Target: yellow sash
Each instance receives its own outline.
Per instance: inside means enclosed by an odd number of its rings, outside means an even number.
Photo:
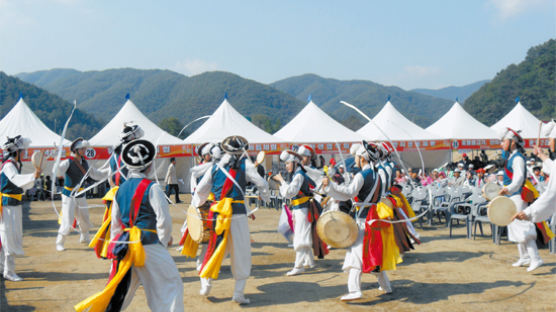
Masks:
[[[293,206],[297,206],[302,204],[305,203],[311,199],[310,195],[305,197],[303,197],[293,200],[291,200],[291,205]]]
[[[6,197],[14,199],[21,201],[22,201],[22,198],[23,194],[14,194],[0,193],[0,196],[2,197]],[[1,219],[3,212],[3,207],[1,198],[0,199],[0,219]]]
[[[232,207],[232,203],[241,203],[244,201],[235,201],[231,198],[225,198],[210,207],[211,211],[219,213],[216,222],[215,231],[218,236],[224,233],[223,238],[211,257],[200,272],[200,277],[206,278],[217,279],[225,253],[229,237],[229,230],[231,225]]]
[[[141,267],[144,266],[146,256],[141,240],[141,230],[135,226],[124,230],[129,232],[129,242],[134,242],[129,244],[128,251],[119,264],[118,271],[102,291],[88,298],[74,306],[74,309],[79,312],[83,311],[98,312],[105,311],[112,298],[117,287],[128,271],[133,266]]]
[[[398,263],[404,262],[400,256],[400,252],[398,247],[395,241],[394,232],[393,226],[392,225],[380,229],[381,233],[382,240],[383,246],[383,261],[381,266],[381,270],[395,270]],[[380,219],[390,219],[394,217],[393,211],[390,207],[380,201],[377,205],[377,212]]]

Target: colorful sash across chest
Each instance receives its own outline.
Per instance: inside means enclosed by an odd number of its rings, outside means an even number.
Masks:
[[[94,312],[111,311],[120,311],[131,281],[131,268],[134,266],[140,267],[144,265],[146,257],[142,242],[142,232],[146,231],[150,232],[153,230],[141,229],[134,223],[140,214],[140,207],[146,192],[152,181],[143,178],[138,185],[131,201],[129,209],[129,226],[124,228],[122,233],[112,240],[108,249],[107,258],[113,259],[111,273],[109,280],[104,290],[88,298],[73,307],[77,312],[86,311]]]

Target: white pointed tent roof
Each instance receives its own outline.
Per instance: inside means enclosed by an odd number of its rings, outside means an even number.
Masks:
[[[436,140],[444,138],[429,132],[420,127],[408,119],[402,114],[388,101],[377,115],[369,122],[357,131],[357,133],[361,134],[368,140],[384,141],[389,139],[393,141],[418,140]]]
[[[225,99],[214,112],[198,129],[186,138],[183,142],[189,144],[197,144],[207,142],[212,142],[221,141],[225,138],[232,135],[239,135],[245,137],[249,143],[279,143],[283,141],[259,128],[248,120],[232,107],[233,106]]]
[[[426,129],[428,131],[448,139],[494,139],[498,138],[497,132],[484,125],[469,114],[463,108],[458,102],[455,102],[449,111],[438,120]]]
[[[167,133],[146,117],[135,105],[129,98],[124,105],[108,124],[95,135],[89,141],[92,146],[114,146],[120,143],[120,133],[122,132],[124,123],[129,122],[133,122],[141,126],[144,131],[144,139],[151,141],[153,144],[162,145],[179,145],[183,144],[182,140]]]
[[[18,135],[31,139],[30,147],[46,147],[58,145],[60,142],[61,137],[48,128],[27,105],[21,97],[16,104],[6,115],[0,122],[0,140],[5,140],[7,136],[12,137]],[[70,144],[69,140],[64,140],[64,145]]]
[[[313,143],[336,142],[348,142],[359,141],[363,139],[361,135],[344,126],[335,120],[323,111],[311,100],[297,115],[274,135],[288,142],[295,143]]]
[[[521,130],[521,136],[524,138],[537,138],[540,120],[533,116],[519,101],[512,110],[508,113],[501,119],[493,125],[490,128],[498,132],[503,132],[508,126],[514,130]]]

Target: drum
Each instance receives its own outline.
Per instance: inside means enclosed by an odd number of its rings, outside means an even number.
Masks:
[[[508,197],[502,196],[498,196],[491,200],[487,207],[488,208],[487,213],[489,220],[494,224],[501,226],[506,226],[512,222],[512,217],[517,213],[517,209],[513,201]]]
[[[354,219],[344,212],[338,211],[327,211],[320,216],[317,222],[317,228],[316,226],[317,233],[321,240],[325,242],[326,244],[335,248],[344,248],[353,245],[357,239],[358,235],[358,227]]]
[[[198,210],[195,206],[190,205],[187,212],[187,226],[189,234],[192,240],[198,243],[205,243],[209,241],[210,235],[210,229],[208,226],[208,217],[210,206],[204,207],[205,205],[201,206]]]
[[[488,200],[492,200],[496,197],[499,196],[499,192],[502,188],[501,186],[496,183],[492,182],[488,182],[483,186],[482,193],[483,197],[487,199]]]
[[[31,159],[31,161],[34,168],[38,170],[41,170],[42,168],[44,153],[41,151],[36,151],[32,154]]]

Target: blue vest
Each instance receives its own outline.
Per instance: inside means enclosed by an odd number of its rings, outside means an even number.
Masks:
[[[222,190],[227,177],[218,166],[216,163],[212,168],[211,172],[212,178],[212,187],[211,192],[214,194],[216,202],[222,199]],[[245,190],[247,182],[246,182],[245,165],[245,158],[239,159],[239,165],[236,171],[235,181],[237,182],[243,191]],[[224,197],[233,198],[233,200],[245,200],[241,192],[238,188],[235,183],[232,183],[232,187]],[[246,212],[245,205],[242,203],[233,203],[232,208],[233,214],[245,214]],[[223,169],[229,172],[231,166],[230,162],[223,167]]]
[[[135,194],[140,182],[144,179],[141,178],[132,178],[121,184],[116,194],[115,198],[119,208],[122,222],[125,227],[130,227],[130,211],[135,208],[131,206],[132,199]],[[137,216],[134,221],[134,225],[141,229],[145,229],[156,230],[156,215],[149,201],[149,192],[154,182],[151,181],[144,193]],[[141,240],[143,245],[151,244],[155,244],[159,242],[158,235],[155,233],[147,231],[141,231]]]
[[[120,185],[127,180],[123,177],[128,175],[128,171],[127,167],[121,168],[124,165],[120,158],[120,154],[113,152],[115,153],[111,156],[109,164],[112,172],[114,173],[111,178],[112,181],[114,185]],[[120,184],[116,183],[116,179],[118,168],[119,167],[120,167],[120,178],[119,183]],[[119,162],[119,166],[118,165]]]
[[[372,168],[368,168],[357,173],[363,175],[364,183],[359,192],[357,196],[358,200],[361,202],[366,200],[376,183],[378,183],[378,178],[377,174]],[[362,208],[362,206],[357,214],[357,217],[362,218],[366,218],[368,213],[369,207]],[[377,199],[380,199],[380,190]],[[372,197],[368,200],[372,201]]]
[[[23,189],[17,186],[9,180],[2,170],[2,172],[0,175],[0,189],[1,193],[5,194],[9,194],[16,195],[24,193]],[[16,199],[2,196],[2,206],[16,206],[21,204],[21,201]],[[19,168],[13,160],[7,160],[3,165],[7,164],[7,162],[11,162],[16,168],[19,175],[21,172],[21,168]]]
[[[506,170],[512,173],[513,175],[513,172],[512,165],[515,158],[518,157],[522,158],[525,165],[525,157],[518,151],[516,151],[512,156],[508,158],[509,153],[503,153],[503,156],[505,160],[505,167],[503,179],[503,184],[507,186],[508,185],[512,183],[512,179],[508,176]],[[516,195],[521,193],[523,185],[525,184],[525,181],[526,177],[525,177],[521,187],[514,193],[509,196],[511,196]],[[526,168],[524,168],[524,174],[526,174]]]
[[[292,181],[297,175],[302,175],[303,177],[303,181],[301,187],[299,191],[295,196],[290,199],[295,200],[296,200],[307,196],[312,197],[312,192],[310,187],[312,184],[313,188],[316,185],[312,179],[300,168],[297,168],[292,177]],[[309,201],[304,202],[298,205],[292,205],[291,209],[297,209],[308,208],[309,206]]]
[[[62,194],[69,197],[73,188],[77,186],[81,180],[83,178],[84,174],[77,165],[75,160],[73,158],[69,158],[70,165],[66,171],[64,179],[64,189],[62,190]],[[88,170],[88,165],[87,161],[82,157],[82,164],[83,169]],[[85,195],[84,193],[78,197],[84,197]],[[68,190],[68,188],[72,190]]]

